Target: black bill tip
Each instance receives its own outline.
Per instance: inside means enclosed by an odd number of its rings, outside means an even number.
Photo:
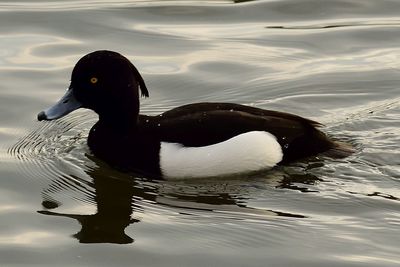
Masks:
[[[44,111],[41,111],[37,116],[38,121],[46,120],[47,118],[47,117]]]

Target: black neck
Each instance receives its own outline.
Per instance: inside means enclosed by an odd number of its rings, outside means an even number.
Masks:
[[[99,121],[102,125],[106,126],[112,130],[120,131],[133,129],[137,127],[137,124],[139,112],[139,106],[138,87],[126,90],[122,96],[111,97],[111,98],[96,107],[97,110],[95,110],[99,115]]]
[[[119,113],[121,114],[115,114],[114,116],[111,114],[103,115],[99,114],[99,124],[113,131],[124,132],[133,130],[137,128],[138,119],[137,115],[130,114],[132,115],[130,117],[129,114],[123,114]]]

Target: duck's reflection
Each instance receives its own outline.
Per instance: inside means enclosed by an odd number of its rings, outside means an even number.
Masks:
[[[159,207],[173,209],[181,214],[189,215],[197,212],[208,211],[218,211],[219,215],[225,213],[231,215],[236,214],[238,218],[245,216],[255,216],[265,219],[271,216],[282,216],[298,218],[302,218],[306,216],[278,211],[257,209],[246,206],[246,199],[250,196],[245,192],[241,191],[250,180],[245,179],[229,180],[218,183],[207,181],[196,183],[178,182],[152,183],[157,186],[144,185],[148,182],[128,176],[121,179],[112,178],[116,174],[110,175],[109,169],[105,167],[92,167],[85,171],[91,178],[92,182],[85,181],[86,185],[90,184],[94,191],[94,196],[85,196],[96,203],[97,209],[96,213],[89,215],[62,213],[51,211],[59,206],[55,201],[50,201],[46,197],[43,203],[44,210],[38,212],[45,215],[68,217],[77,220],[81,226],[81,230],[73,236],[83,243],[109,243],[126,244],[134,242],[133,238],[126,234],[125,229],[130,225],[141,221],[133,218],[134,211],[142,210],[140,201],[145,200],[149,203],[155,203]],[[268,178],[270,187],[280,188],[285,187],[291,189],[287,178],[278,175],[275,179]],[[69,179],[65,176],[56,178],[49,187],[43,190],[43,196],[55,191],[49,189],[66,183],[62,180]],[[307,175],[306,179],[309,184],[313,180],[317,182],[318,178]]]
[[[86,215],[58,213],[47,210],[39,211],[41,214],[67,217],[75,219],[79,222],[82,228],[79,232],[74,235],[81,243],[112,243],[125,244],[134,242],[132,238],[125,234],[125,228],[129,225],[140,221],[132,218],[133,211],[132,206],[132,200],[134,196],[147,194],[146,198],[154,197],[146,191],[140,190],[134,186],[133,181],[120,180],[108,177],[101,173],[100,169],[96,169],[87,173],[94,179],[92,185],[95,190],[95,195],[93,198],[97,206],[97,212],[92,215]],[[47,200],[43,202],[43,206],[48,208],[52,204]],[[52,205],[55,207],[58,205]]]

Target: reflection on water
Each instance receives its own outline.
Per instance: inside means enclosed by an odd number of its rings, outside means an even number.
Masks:
[[[398,255],[400,216],[400,159],[398,155],[400,140],[399,118],[400,114],[400,34],[399,19],[400,1],[315,0],[237,1],[232,0],[204,1],[54,1],[0,1],[0,178],[0,266],[129,266],[133,264],[141,266],[263,266],[267,263],[273,266],[399,266],[400,260]],[[116,50],[128,56],[140,70],[149,88],[151,97],[141,102],[141,113],[154,115],[183,104],[205,101],[232,102],[294,113],[325,123],[324,131],[335,138],[355,144],[358,152],[350,158],[338,160],[315,157],[264,173],[219,180],[183,181],[156,181],[115,171],[93,158],[86,144],[87,133],[98,117],[89,111],[79,111],[55,122],[38,124],[35,119],[36,113],[60,98],[67,86],[74,63],[83,55],[98,49]]]
[[[306,216],[279,211],[263,210],[246,206],[246,197],[241,194],[238,187],[229,188],[230,178],[225,178],[220,183],[209,180],[206,184],[202,181],[158,182],[151,182],[114,171],[110,171],[107,166],[87,166],[85,172],[91,180],[90,181],[85,177],[78,177],[65,173],[61,176],[55,176],[49,185],[42,192],[43,200],[42,205],[44,209],[38,212],[45,215],[67,217],[77,220],[81,226],[81,230],[73,236],[83,243],[112,243],[123,244],[132,243],[134,239],[125,234],[125,228],[132,224],[140,222],[140,219],[133,218],[135,211],[143,213],[142,201],[156,203],[160,208],[165,207],[177,209],[183,214],[192,215],[197,211],[217,212],[219,216],[225,216],[241,220],[250,218],[262,220],[268,220],[275,216],[281,216],[293,218],[304,218]],[[96,206],[96,213],[90,215],[54,212],[53,211],[63,204],[51,196],[72,190],[81,191],[86,201]],[[291,184],[306,181],[310,183],[319,179],[310,175],[295,175],[293,180],[289,177],[276,173],[274,179],[269,179],[270,184],[280,188],[299,189]],[[69,183],[72,177],[77,182],[73,188]],[[90,186],[93,190],[87,191],[83,185]],[[258,178],[249,176],[248,179],[256,179]],[[117,178],[113,175],[117,174]]]
[[[53,212],[46,210],[38,212],[47,215],[68,217],[77,220],[80,224],[82,228],[74,237],[78,239],[82,243],[111,243],[124,244],[133,242],[132,238],[125,234],[124,230],[129,225],[133,223],[139,222],[139,220],[130,218],[132,217],[133,196],[140,197],[147,192],[136,189],[132,182],[113,179],[106,176],[97,170],[94,170],[88,173],[93,179],[92,185],[95,191],[95,195],[93,200],[96,204],[97,210],[96,214],[90,215],[70,214]],[[150,194],[146,197],[152,196],[154,198],[155,194]],[[53,183],[58,183],[57,180]]]
[[[0,69],[20,68],[27,69],[33,68],[37,70],[44,69],[53,69],[62,66],[70,65],[71,61],[66,56],[54,57],[50,57],[47,52],[44,56],[42,51],[47,51],[50,47],[55,46],[59,47],[66,46],[72,46],[80,42],[60,37],[57,37],[49,35],[25,35],[20,34],[16,35],[6,35],[0,36],[0,41],[3,48],[8,48],[1,51],[4,51],[0,60]]]

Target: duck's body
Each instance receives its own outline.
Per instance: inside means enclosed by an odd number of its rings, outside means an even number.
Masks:
[[[78,103],[70,109],[64,108],[58,115],[54,107],[39,114],[39,119],[54,119],[64,115],[80,106],[91,108],[99,114],[99,120],[92,128],[89,134],[88,144],[94,155],[112,165],[127,170],[164,178],[182,178],[227,175],[240,172],[257,171],[330,150],[336,150],[340,155],[348,154],[350,150],[332,141],[316,127],[321,125],[314,121],[290,114],[230,103],[196,103],[175,108],[156,116],[139,115],[138,84],[144,95],[148,94],[147,89],[140,75],[129,61],[117,53],[108,51],[97,51],[82,58],[75,68],[72,76],[69,97],[67,102]],[[64,96],[58,105],[66,101]],[[114,85],[116,79],[121,82]],[[104,63],[103,68],[99,63]],[[112,64],[106,68],[110,73],[103,69]],[[130,71],[125,71],[128,66]]]

